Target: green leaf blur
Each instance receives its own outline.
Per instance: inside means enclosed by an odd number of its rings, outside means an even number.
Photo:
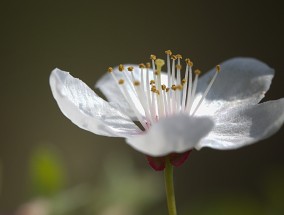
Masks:
[[[63,188],[65,180],[65,176],[61,161],[55,149],[45,145],[40,145],[42,146],[37,147],[32,154],[30,162],[30,174],[33,192],[36,196],[52,196],[58,192]]]

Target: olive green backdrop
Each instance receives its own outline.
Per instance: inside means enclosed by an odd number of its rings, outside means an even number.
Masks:
[[[133,159],[134,166],[144,171],[148,169],[144,156],[127,146],[122,139],[101,137],[79,129],[63,116],[52,97],[48,81],[51,70],[57,67],[68,71],[91,86],[105,73],[108,66],[114,66],[120,63],[138,63],[147,61],[150,54],[164,56],[164,51],[170,49],[192,59],[196,66],[204,71],[229,58],[237,56],[249,56],[257,58],[265,62],[276,70],[276,74],[266,99],[277,99],[284,96],[283,29],[283,12],[280,1],[263,2],[259,1],[139,1],[61,1],[9,1],[0,3],[0,42],[1,82],[0,86],[1,104],[0,108],[1,118],[0,160],[1,170],[0,212],[11,211],[31,198],[27,167],[33,147],[43,143],[55,146],[63,159],[68,177],[67,187],[82,183],[95,183],[103,165],[105,158],[113,153],[123,156],[128,155]],[[233,151],[219,151],[208,149],[193,152],[186,164],[176,170],[175,178],[178,206],[192,208],[196,199],[211,198],[229,193],[230,197],[242,192],[260,204],[266,200],[265,185],[270,175],[276,174],[276,178],[283,177],[284,170],[283,141],[284,127],[275,136],[251,146]],[[158,205],[153,206],[153,210],[166,214],[166,206],[163,198]],[[152,171],[151,174],[163,183],[162,174]],[[283,190],[284,184],[278,188]]]

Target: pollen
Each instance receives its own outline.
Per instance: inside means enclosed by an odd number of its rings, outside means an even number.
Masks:
[[[124,67],[121,63],[118,68],[121,73],[124,69]]]
[[[190,66],[191,68],[193,66],[193,62],[188,58],[185,59],[186,64]]]
[[[176,88],[178,90],[182,90],[182,85],[177,85]]]
[[[171,50],[167,50],[166,52],[165,50],[165,54],[170,55],[172,55],[172,51]]]
[[[126,69],[130,72],[131,72],[135,69],[133,68],[135,67],[131,66]]]
[[[110,73],[113,72],[113,68],[112,67],[108,67],[108,70],[106,70]]]
[[[152,60],[156,60],[156,56],[152,54],[151,56],[150,54],[150,59]]]
[[[182,68],[183,67],[179,64],[177,64],[176,67],[176,69],[181,70]]]
[[[200,75],[201,73],[202,72],[198,69],[197,69],[194,71],[195,75]]]
[[[133,81],[134,86],[139,86],[140,85],[140,81],[135,80],[134,83]]]
[[[177,59],[182,59],[182,55],[178,54],[176,56]]]
[[[220,65],[217,65],[216,67],[216,71],[219,72],[221,71],[221,69]]]
[[[161,59],[157,59],[156,58],[155,63],[159,69],[160,68],[165,64],[165,61]]]
[[[177,58],[176,55],[171,55],[171,59],[174,60],[178,59]]]
[[[124,80],[122,79],[121,78],[118,82],[120,85],[124,84]]]

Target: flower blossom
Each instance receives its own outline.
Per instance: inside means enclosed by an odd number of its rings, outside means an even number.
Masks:
[[[108,72],[97,82],[96,86],[107,98],[108,102],[99,96],[82,81],[59,69],[54,69],[50,76],[50,84],[53,95],[64,115],[81,128],[99,135],[125,138],[127,143],[137,150],[151,157],[156,157],[160,158],[168,155],[174,157],[171,164],[175,164],[174,158],[182,159],[181,163],[185,160],[192,149],[200,149],[204,147],[208,147],[221,150],[234,149],[257,142],[270,136],[280,129],[284,120],[284,99],[259,103],[269,88],[275,71],[262,62],[252,58],[233,58],[222,63],[201,77],[200,70],[193,70],[193,63],[189,59],[185,60],[185,69],[181,66],[182,55],[174,55],[168,49],[166,62],[151,55],[151,63],[136,65],[120,65],[115,68],[109,67]],[[166,72],[162,71],[162,66],[166,67]]]

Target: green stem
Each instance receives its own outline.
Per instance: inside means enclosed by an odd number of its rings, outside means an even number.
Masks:
[[[168,158],[166,161],[166,166],[164,171],[165,183],[167,199],[167,202],[169,215],[177,215],[176,209],[175,196],[174,190],[173,175],[173,167],[170,163]]]

